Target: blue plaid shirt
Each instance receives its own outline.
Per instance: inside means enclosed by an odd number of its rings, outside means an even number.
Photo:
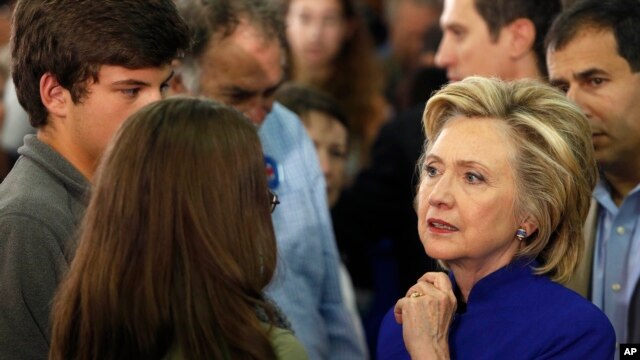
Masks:
[[[270,187],[278,195],[280,203],[272,214],[278,246],[278,268],[273,281],[267,289],[267,294],[273,298],[290,320],[296,335],[304,345],[311,359],[366,359],[365,350],[359,344],[351,318],[341,296],[338,273],[339,259],[328,208],[325,183],[313,144],[297,116],[276,102],[271,112],[259,130],[266,161]]]

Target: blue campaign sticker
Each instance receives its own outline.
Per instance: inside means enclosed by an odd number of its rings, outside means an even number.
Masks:
[[[280,170],[276,161],[272,158],[268,156],[264,157],[267,179],[269,188],[273,190],[277,188],[280,184],[281,178]]]

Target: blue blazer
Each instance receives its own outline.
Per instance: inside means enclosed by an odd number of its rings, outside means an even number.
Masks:
[[[615,351],[615,333],[607,317],[594,305],[573,291],[552,281],[547,277],[533,274],[537,262],[515,261],[478,281],[471,290],[467,305],[458,301],[458,308],[450,328],[449,337],[451,359],[613,359]],[[410,359],[403,342],[401,325],[396,324],[392,308],[384,318],[379,333],[377,355],[379,360],[392,359]],[[456,292],[455,280],[451,274],[452,283]]]

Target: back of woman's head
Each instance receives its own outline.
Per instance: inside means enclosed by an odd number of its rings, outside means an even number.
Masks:
[[[273,310],[262,298],[261,293],[272,277],[275,268],[276,252],[262,151],[255,127],[237,111],[207,100],[176,98],[151,104],[135,114],[123,125],[100,165],[90,203],[82,226],[77,254],[54,305],[52,351],[53,358],[161,358],[173,347],[187,358],[222,358],[257,359],[274,357],[267,336],[256,316],[255,308],[261,308],[273,315]]]
[[[582,227],[590,205],[591,193],[597,180],[597,170],[591,138],[590,126],[582,111],[563,94],[549,86],[533,80],[522,80],[509,83],[496,79],[470,77],[462,81],[450,84],[434,95],[427,103],[424,116],[425,133],[429,143],[433,143],[449,120],[457,116],[498,119],[504,123],[517,154],[510,160],[516,183],[516,210],[519,217],[530,216],[534,218],[538,230],[529,236],[517,256],[533,258],[537,257],[542,263],[537,272],[550,275],[556,281],[565,282],[573,273],[583,249]]]

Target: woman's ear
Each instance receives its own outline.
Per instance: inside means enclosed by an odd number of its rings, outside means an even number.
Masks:
[[[534,23],[530,19],[524,18],[519,18],[510,23],[507,27],[510,37],[509,49],[511,57],[519,58],[528,54],[533,48],[536,35],[536,31]]]
[[[527,235],[528,236],[534,233],[538,228],[537,221],[531,216],[526,216],[524,220],[519,223],[519,228],[521,228],[525,230]]]
[[[41,100],[48,112],[50,114],[58,118],[62,118],[66,116],[68,102],[72,100],[69,91],[60,85],[56,77],[50,73],[45,73],[40,80],[40,92]]]

